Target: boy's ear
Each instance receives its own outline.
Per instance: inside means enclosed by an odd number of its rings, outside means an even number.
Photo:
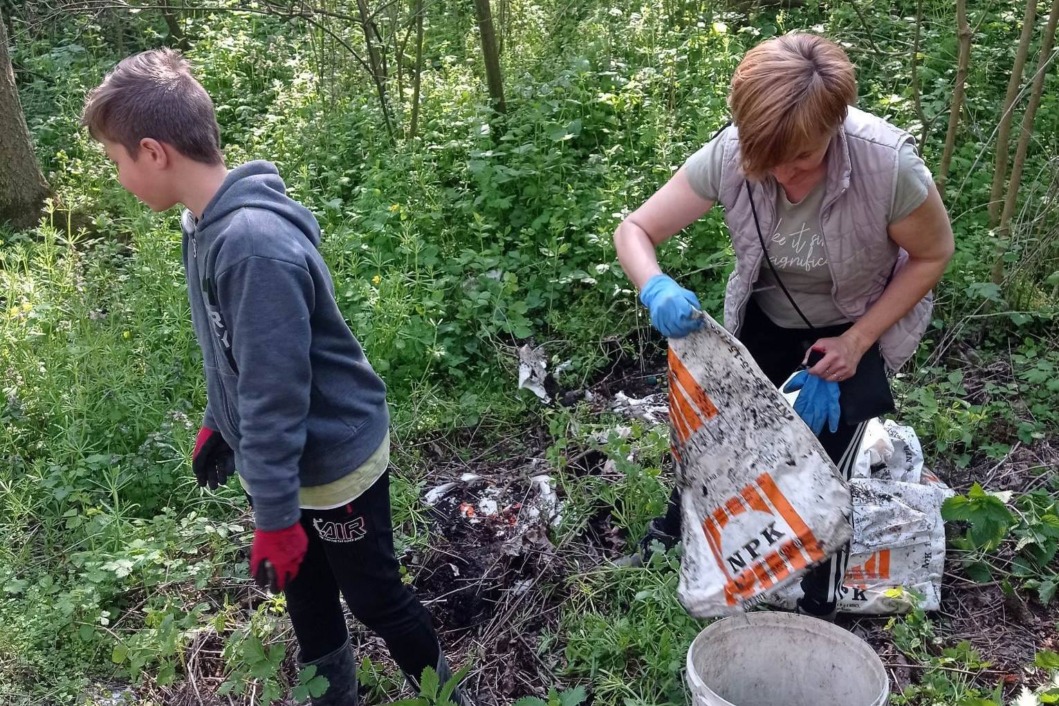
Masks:
[[[152,138],[142,138],[139,143],[141,159],[146,159],[148,163],[157,168],[166,168],[171,162],[169,151],[164,143]]]

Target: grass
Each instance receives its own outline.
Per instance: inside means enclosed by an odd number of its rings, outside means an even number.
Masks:
[[[651,1],[634,11],[597,4],[520,6],[504,60],[511,111],[502,121],[488,114],[476,75],[477,39],[461,9],[431,16],[421,135],[390,141],[382,132],[372,94],[351,67],[321,73],[326,37],[294,24],[230,13],[187,17],[194,61],[216,101],[231,162],[266,157],[277,161],[292,193],[319,214],[339,305],[389,386],[394,413],[394,515],[412,581],[425,582],[448,539],[420,498],[429,486],[469,468],[518,477],[547,470],[565,501],[562,522],[548,533],[558,557],[529,595],[548,607],[535,613],[502,590],[491,627],[453,629],[444,636],[482,665],[501,659],[467,644],[510,628],[509,606],[539,637],[534,654],[508,658],[541,677],[516,691],[586,683],[598,705],[683,703],[682,655],[698,627],[675,602],[674,556],[642,571],[598,567],[663,508],[668,492],[666,429],[620,419],[592,405],[544,408],[517,385],[517,346],[544,344],[551,370],[572,361],[560,381],[566,390],[597,387],[651,358],[655,344],[609,242],[613,227],[724,121],[727,78],[746,45],[778,31],[818,25],[847,43],[860,72],[862,104],[906,125],[917,120],[907,78],[910,6],[870,15],[871,32],[848,6],[727,14]],[[144,698],[189,689],[188,674],[205,674],[208,689],[285,694],[298,684],[281,604],[250,591],[242,549],[248,543],[245,505],[235,486],[210,495],[194,487],[187,459],[206,397],[187,311],[175,215],[153,216],[118,188],[106,162],[75,123],[82,96],[116,57],[106,27],[72,15],[47,34],[15,33],[22,101],[57,199],[38,230],[0,234],[0,527],[8,539],[0,548],[0,697],[4,703],[101,703],[110,684],[132,684]],[[914,366],[897,381],[901,421],[918,429],[933,464],[962,492],[1011,470],[1014,507],[1023,513],[1020,454],[1032,452],[1049,464],[1057,417],[1056,275],[1053,149],[1059,141],[1059,120],[1048,91],[1038,120],[1026,206],[1009,248],[1009,277],[998,287],[987,276],[997,246],[981,216],[989,175],[970,167],[988,144],[1012,51],[1011,30],[991,8],[971,8],[978,33],[968,114],[953,168],[962,176],[948,194],[959,250],[940,293],[936,323]],[[893,621],[890,639],[921,675],[903,701],[914,706],[994,697],[987,655],[962,647],[951,624],[915,615]],[[717,312],[731,255],[721,215],[712,214],[667,245],[661,260]],[[953,36],[945,3],[927,2],[921,73],[925,109],[941,115],[947,106]],[[1056,618],[1039,593],[1050,577],[1014,575],[1014,548],[1043,523],[1013,526],[987,561],[1003,570],[995,577],[1048,621]],[[135,48],[159,43],[160,19],[147,12],[122,17]],[[374,653],[368,658],[374,700],[398,695],[393,669]],[[486,554],[519,578],[541,567],[534,560],[501,558]],[[936,162],[945,120],[936,120],[922,148]],[[1047,670],[1025,659],[1031,691]],[[1054,498],[1054,485],[1032,486]]]

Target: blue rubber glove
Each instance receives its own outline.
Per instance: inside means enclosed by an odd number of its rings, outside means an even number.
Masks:
[[[681,338],[704,326],[704,321],[696,315],[696,310],[701,308],[698,300],[694,293],[680,286],[670,276],[659,274],[652,277],[640,291],[640,300],[649,310],[651,321],[655,328],[668,338]]]
[[[817,437],[822,431],[826,422],[831,433],[837,432],[840,415],[840,392],[838,383],[826,380],[810,373],[806,370],[801,370],[793,376],[783,389],[784,393],[801,390],[794,404],[794,409]]]

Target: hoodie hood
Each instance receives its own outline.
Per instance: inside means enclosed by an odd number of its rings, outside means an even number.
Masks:
[[[319,247],[320,229],[316,219],[309,210],[286,195],[285,185],[274,164],[266,161],[252,161],[231,170],[197,222],[189,211],[185,211],[181,220],[185,232],[196,233],[206,242],[199,245],[208,245],[209,237],[218,224],[223,224],[229,216],[240,209],[249,208],[270,211],[282,217],[302,233],[314,247]]]

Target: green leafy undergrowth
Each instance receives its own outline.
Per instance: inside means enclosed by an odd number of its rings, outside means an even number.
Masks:
[[[985,583],[1000,579],[1009,588],[1013,585],[1032,591],[1043,605],[1048,605],[1055,597],[1059,581],[1055,558],[1059,549],[1059,497],[1055,490],[1037,490],[1017,496],[1010,492],[989,493],[976,482],[966,495],[959,495],[945,500],[941,514],[946,521],[966,523],[967,529],[950,543],[958,550],[964,572],[974,580]]]

